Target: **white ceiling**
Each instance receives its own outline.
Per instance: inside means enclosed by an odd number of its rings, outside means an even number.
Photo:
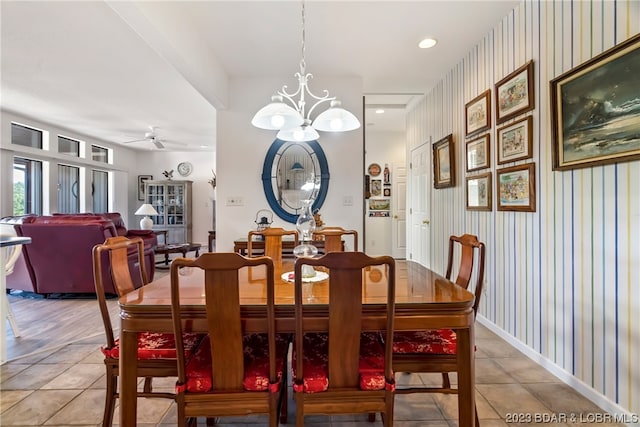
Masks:
[[[170,150],[214,149],[216,108],[224,108],[226,100],[226,80],[235,77],[282,77],[283,84],[291,82],[301,57],[301,3],[297,1],[13,1],[1,0],[0,4],[1,26],[1,107],[90,136],[116,143],[142,138],[150,126],[156,126],[158,136]],[[484,36],[520,2],[513,0],[489,1],[332,1],[306,0],[306,70],[317,76],[360,76],[362,80],[367,104],[386,105],[385,114],[376,114],[368,107],[365,114],[367,130],[404,130],[404,106],[414,96],[425,93]],[[422,50],[416,44],[427,35],[440,41],[434,49]],[[152,143],[142,142],[128,147],[143,149],[155,149]]]

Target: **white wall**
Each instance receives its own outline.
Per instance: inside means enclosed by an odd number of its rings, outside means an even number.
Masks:
[[[269,208],[262,186],[261,174],[266,153],[274,139],[276,132],[254,128],[250,123],[254,113],[270,101],[271,96],[286,83],[291,87],[296,83],[285,76],[281,79],[235,79],[230,82],[229,99],[229,109],[217,113],[217,155],[218,171],[217,236],[216,246],[218,251],[233,251],[233,241],[239,237],[246,237],[249,230],[256,227],[255,221],[256,211]],[[330,179],[327,197],[320,212],[326,225],[337,225],[362,231],[362,200],[363,128],[357,130],[337,134],[321,133],[319,141],[327,157]],[[362,82],[355,78],[341,78],[323,79],[316,76],[310,83],[311,90],[318,93],[324,88],[342,101],[343,107],[353,112],[362,121]],[[228,197],[242,197],[244,206],[225,206]],[[274,225],[293,230],[295,225],[274,217]],[[353,206],[342,206],[345,195],[353,198]]]
[[[372,163],[378,163],[384,171],[385,164],[388,164],[389,170],[392,184],[395,176],[393,168],[397,165],[406,163],[406,137],[404,133],[400,132],[394,132],[372,131],[367,128],[366,135],[366,142],[365,165],[363,174],[367,174],[367,168]],[[363,249],[368,254],[372,256],[388,255],[392,255],[392,226],[393,220],[392,216],[388,217],[370,217],[365,212],[365,230],[364,237],[365,241]],[[398,198],[392,191],[391,196],[392,203]],[[382,179],[382,174],[377,178]]]

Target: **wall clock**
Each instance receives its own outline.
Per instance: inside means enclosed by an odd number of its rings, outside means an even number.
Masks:
[[[178,172],[181,176],[185,177],[191,174],[191,173],[193,169],[193,165],[189,162],[182,162],[178,164],[177,169]]]
[[[376,177],[381,174],[381,169],[380,165],[376,163],[373,163],[369,165],[368,170],[369,175]]]

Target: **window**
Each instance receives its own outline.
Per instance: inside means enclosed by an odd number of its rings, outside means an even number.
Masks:
[[[109,159],[108,157],[109,151],[107,148],[99,147],[101,146],[91,145],[91,160],[104,163],[108,163]]]
[[[108,203],[109,205],[108,194],[108,172],[96,170],[92,170],[92,185],[93,207],[93,212],[96,213],[108,212],[109,210]]]
[[[13,190],[13,215],[35,214],[42,215],[42,184],[43,180],[42,173],[42,162],[18,157],[14,157]]]
[[[11,140],[12,144],[41,149],[43,148],[43,133],[42,131],[31,128],[14,123],[11,123]]]
[[[80,153],[80,141],[75,140],[62,136],[58,136],[58,151],[59,153],[75,157],[79,157]]]
[[[63,213],[78,213],[80,208],[79,185],[80,169],[76,167],[64,165],[58,165],[58,212]]]

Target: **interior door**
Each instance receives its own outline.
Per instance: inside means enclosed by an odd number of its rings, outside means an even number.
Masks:
[[[407,170],[405,164],[399,165],[397,164],[393,166],[394,175],[391,200],[393,201],[392,206],[392,256],[396,259],[406,259],[407,255],[407,235],[406,212],[407,180]]]
[[[409,203],[410,209],[409,214],[410,216],[411,226],[409,254],[409,258],[429,268],[430,264],[429,242],[430,240],[430,221],[429,217],[430,207],[430,182],[429,178],[431,173],[430,150],[430,144],[424,144],[411,151],[411,166],[409,174],[411,185],[411,199]]]

